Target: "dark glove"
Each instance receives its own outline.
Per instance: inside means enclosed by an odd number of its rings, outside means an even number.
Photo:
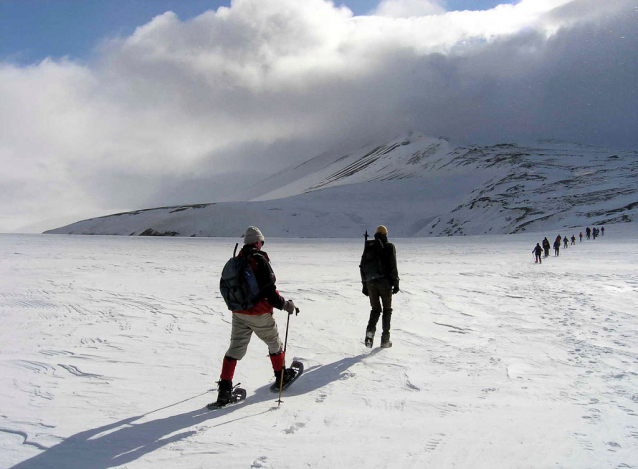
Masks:
[[[362,288],[362,292],[365,296],[369,296],[367,285],[364,284]]]
[[[295,311],[295,305],[293,301],[292,300],[289,300],[285,301],[283,306],[282,308],[283,310],[288,312],[288,314],[293,314]]]
[[[398,284],[397,284],[393,286],[392,293],[395,294],[399,292],[400,291],[399,286]]]

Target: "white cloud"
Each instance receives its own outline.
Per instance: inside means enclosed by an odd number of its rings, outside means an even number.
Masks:
[[[407,18],[441,14],[447,11],[440,0],[382,0],[374,12],[375,15],[395,18]]]
[[[220,184],[220,175],[231,171],[270,172],[288,162],[310,157],[329,146],[383,137],[412,127],[436,135],[475,140],[509,140],[557,136],[607,145],[635,146],[637,136],[628,129],[638,116],[635,10],[629,0],[601,3],[594,0],[528,0],[487,11],[454,12],[405,17],[373,16],[359,17],[324,0],[234,0],[232,7],[211,11],[189,21],[180,21],[172,12],[158,16],[129,37],[105,42],[89,64],[49,60],[27,67],[0,63],[0,162],[6,170],[0,182],[0,232],[18,229],[21,224],[52,217],[83,217],[148,206],[211,201],[228,193],[228,184]]]

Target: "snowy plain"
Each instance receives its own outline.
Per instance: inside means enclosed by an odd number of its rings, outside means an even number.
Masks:
[[[268,388],[273,378],[265,344],[254,338],[234,377],[249,392],[246,402],[214,412],[204,409],[216,396],[215,385],[228,344],[231,318],[217,290],[219,274],[237,239],[119,237],[51,235],[0,235],[0,468],[30,469],[183,468],[598,468],[638,467],[638,224],[608,225],[605,236],[577,244],[535,265],[531,250],[545,236],[578,234],[578,230],[472,237],[395,239],[402,291],[394,297],[392,349],[366,349],[362,342],[370,305],[361,293],[358,269],[362,239],[274,239],[264,235],[281,294],[296,301],[302,312],[290,318],[287,358],[303,360],[307,371],[285,394],[279,408]],[[278,310],[275,314],[283,338],[287,316]]]

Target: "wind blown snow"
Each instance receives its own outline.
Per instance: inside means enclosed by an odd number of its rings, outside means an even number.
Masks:
[[[293,299],[302,311],[289,322],[288,357],[304,361],[307,371],[284,395],[280,408],[268,388],[273,378],[265,344],[254,338],[234,377],[249,392],[245,402],[219,411],[208,411],[230,333],[230,318],[217,289],[220,272],[236,240],[222,239],[0,235],[0,467],[13,469],[200,468],[396,467],[551,468],[635,467],[638,460],[638,245],[636,224],[612,225],[600,239],[580,242],[536,265],[531,250],[547,233],[481,237],[395,239],[402,291],[394,296],[392,349],[366,349],[362,342],[369,310],[368,299],[361,294],[358,267],[363,242],[352,240],[287,240],[265,237],[282,296]],[[275,312],[281,334],[285,332],[287,315]]]

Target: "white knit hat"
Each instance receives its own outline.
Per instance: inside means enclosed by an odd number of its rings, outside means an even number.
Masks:
[[[265,238],[259,228],[253,226],[249,226],[243,235],[244,240],[244,244],[248,245],[257,243],[258,242],[265,242]]]

